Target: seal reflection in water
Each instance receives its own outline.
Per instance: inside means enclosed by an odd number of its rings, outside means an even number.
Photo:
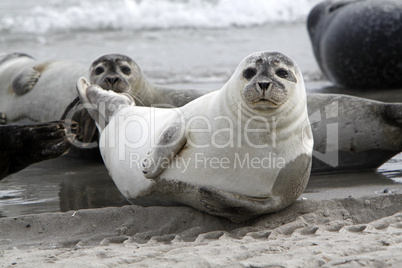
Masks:
[[[233,221],[243,221],[258,215],[277,211],[287,206],[296,200],[304,190],[310,176],[313,140],[306,107],[306,94],[301,73],[297,65],[289,57],[277,52],[259,52],[246,57],[240,64],[228,82],[219,90],[205,95],[180,108],[168,109],[135,106],[134,100],[129,94],[106,91],[96,85],[91,85],[83,78],[78,81],[77,88],[81,101],[86,105],[92,107],[87,110],[95,120],[101,134],[100,149],[104,162],[121,193],[132,203],[142,205],[188,205],[205,212],[229,218]]]

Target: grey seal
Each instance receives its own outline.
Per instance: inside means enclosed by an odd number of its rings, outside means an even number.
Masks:
[[[344,172],[367,170],[374,170],[379,167],[394,156],[402,151],[402,103],[388,103],[361,98],[347,95],[333,94],[308,94],[309,104],[308,108],[314,139],[313,173]]]

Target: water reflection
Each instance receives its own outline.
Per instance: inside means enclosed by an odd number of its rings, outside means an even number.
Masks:
[[[302,197],[313,199],[328,199],[353,196],[351,197],[359,197],[376,194],[402,193],[402,154],[398,154],[380,167],[377,171],[365,172],[342,173],[336,174],[316,175],[312,175],[309,181],[309,183]]]
[[[101,161],[82,160],[69,157],[62,157],[57,159],[43,162],[33,165],[18,173],[8,177],[0,182],[0,217],[12,217],[26,214],[54,212],[111,206],[122,206],[128,203],[117,189]],[[351,196],[355,197],[376,194],[385,194],[391,192],[402,192],[402,154],[399,154],[385,164],[376,172],[365,172],[322,175],[313,175],[302,197],[310,199],[325,199]]]
[[[12,175],[0,182],[0,217],[11,217],[26,214],[74,210],[88,208],[96,208],[108,206],[120,206],[128,204],[115,186],[102,162],[98,161],[84,160],[79,160],[68,157],[62,157],[60,158],[39,163],[31,166],[20,172]]]
[[[60,211],[64,212],[65,211],[89,208],[96,208],[110,206],[120,206],[128,204],[124,197],[120,193],[111,179],[107,176],[98,176],[101,174],[91,174],[83,179],[79,176],[69,179],[65,179],[61,182],[59,194],[60,202]]]

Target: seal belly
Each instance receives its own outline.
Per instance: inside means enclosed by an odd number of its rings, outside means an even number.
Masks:
[[[167,180],[176,180],[185,182],[196,185],[204,185],[214,187],[218,189],[248,196],[261,197],[269,195],[274,181],[280,170],[280,167],[285,165],[285,160],[271,152],[265,151],[265,153],[254,151],[247,152],[230,148],[230,150],[216,149],[218,150],[196,150],[193,148],[184,148],[179,157],[174,158],[167,169],[162,173],[160,177]]]

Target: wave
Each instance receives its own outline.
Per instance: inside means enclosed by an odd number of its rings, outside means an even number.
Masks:
[[[280,23],[303,21],[314,4],[321,0],[207,0],[160,0],[156,1],[148,0],[101,0],[97,1],[91,0],[72,0],[68,1],[58,0],[47,0],[47,2],[42,0],[23,14],[16,12],[1,16],[0,21],[0,31],[5,31],[13,33],[31,33],[40,34],[52,32],[69,32],[91,30],[138,30],[184,28],[212,28],[243,27],[262,25],[268,23]]]

